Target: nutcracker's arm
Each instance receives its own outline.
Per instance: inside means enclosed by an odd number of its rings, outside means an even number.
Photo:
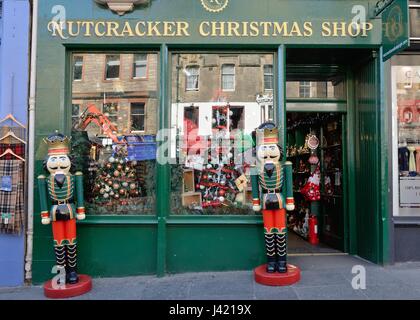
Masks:
[[[252,188],[253,206],[253,210],[255,211],[259,211],[261,210],[260,199],[259,189],[258,176],[258,172],[256,166],[254,165],[255,166],[251,166],[251,184]]]
[[[83,173],[81,172],[76,172],[75,177],[76,196],[77,198],[77,210],[76,208],[77,214],[77,219],[80,220],[86,219],[85,218],[84,195],[83,180]]]
[[[41,212],[41,217],[43,221],[43,223],[48,223],[50,218],[50,215],[48,210],[47,193],[46,177],[43,175],[41,175],[37,177],[38,182],[38,186],[40,202]]]
[[[291,211],[295,210],[295,206],[293,192],[293,179],[292,166],[292,162],[288,161],[286,161],[284,165],[285,179],[286,202],[286,210]]]

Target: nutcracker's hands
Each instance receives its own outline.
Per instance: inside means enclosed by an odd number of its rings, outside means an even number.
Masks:
[[[86,216],[85,214],[78,214],[76,216],[78,221],[79,220],[83,220],[87,217]]]
[[[261,209],[260,200],[258,199],[254,199],[253,202],[253,211],[257,212],[261,211]]]
[[[287,204],[286,206],[286,210],[289,211],[294,211],[295,209],[295,205],[293,204]]]
[[[44,225],[49,225],[51,223],[51,219],[49,218],[42,218],[41,223]]]
[[[292,198],[287,198],[286,201],[286,210],[289,211],[294,211],[295,209],[294,198],[290,197]]]

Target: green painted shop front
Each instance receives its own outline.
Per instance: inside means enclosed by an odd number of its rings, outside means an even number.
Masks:
[[[71,60],[72,54],[79,52],[115,52],[152,51],[158,54],[158,125],[161,130],[170,127],[172,53],[180,52],[268,52],[274,55],[274,65],[276,118],[280,127],[282,141],[286,144],[286,107],[303,101],[286,99],[286,78],[298,74],[308,78],[337,69],[343,70],[346,78],[346,96],[342,99],[308,102],[320,105],[325,102],[337,106],[344,105],[347,151],[346,216],[343,251],[380,264],[388,262],[389,240],[387,137],[388,133],[384,96],[382,50],[382,21],[380,16],[373,18],[376,1],[272,1],[230,0],[221,12],[208,12],[200,0],[153,1],[146,7],[138,7],[132,12],[120,16],[93,1],[79,0],[48,0],[40,2],[39,15],[36,110],[35,176],[43,173],[42,163],[47,151],[41,140],[56,129],[69,135],[71,130]],[[195,271],[250,270],[265,261],[261,215],[239,216],[227,215],[211,216],[175,215],[171,211],[171,165],[156,164],[156,206],[152,215],[98,215],[87,212],[86,220],[78,222],[78,255],[80,272],[97,277],[110,277],[149,274],[163,274]],[[243,34],[224,35],[212,34],[211,24],[215,21],[290,21],[305,27],[305,22],[311,22],[311,30],[304,31],[274,36],[265,36],[264,24],[257,35]],[[39,283],[51,277],[51,269],[54,264],[51,227],[41,225],[39,214],[39,198],[35,196],[33,283]],[[133,35],[114,30],[107,34],[103,28],[108,21],[135,26],[138,21],[188,21],[189,29],[169,36],[153,34],[149,36]],[[355,16],[354,5],[365,8],[369,25],[356,36],[349,35],[349,29],[343,34],[335,36],[321,23],[338,21],[350,23]],[[66,29],[54,30],[54,7],[64,11],[66,22],[74,21]],[[77,21],[92,22],[90,33],[81,27],[77,33]],[[93,23],[104,22],[96,32]]]

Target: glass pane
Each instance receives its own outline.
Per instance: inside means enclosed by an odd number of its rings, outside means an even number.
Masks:
[[[117,79],[119,78],[120,68],[120,56],[107,56],[106,75],[106,79]]]
[[[413,215],[420,216],[420,66],[393,66],[393,105],[397,108],[396,113],[396,119],[398,134],[398,170],[399,174],[398,183],[399,215]]]
[[[83,57],[77,56],[75,57],[74,58],[74,64],[73,73],[74,77],[73,80],[82,80],[83,70]]]
[[[265,120],[265,110],[274,110],[272,93],[264,95],[264,64],[273,65],[273,55],[268,53],[255,54],[241,53],[220,54],[212,53],[184,53],[172,55],[172,99],[171,124],[172,132],[170,153],[171,157],[172,180],[171,213],[181,215],[253,215],[250,176],[250,166],[253,162],[254,142],[251,134]],[[200,75],[207,82],[197,91],[187,91],[190,78],[185,76],[191,63],[198,64]],[[238,76],[235,85],[235,72]],[[223,91],[228,88],[236,91]]]
[[[413,37],[419,38],[420,36],[420,9],[418,8],[410,8],[410,36]]]
[[[345,99],[346,95],[345,86],[345,81],[340,78],[337,82],[327,81],[287,81],[286,92],[287,98],[304,98],[327,99]]]
[[[158,95],[158,54],[149,54],[149,60],[152,67],[148,69],[148,77],[143,81],[133,81],[130,72],[123,72],[120,78],[111,82],[104,79],[102,70],[117,70],[131,70],[135,56],[134,52],[112,55],[85,52],[84,57],[84,81],[73,82],[72,93],[72,120],[74,124],[72,134],[73,150],[76,161],[74,171],[83,171],[85,179],[85,195],[87,202],[87,213],[101,215],[146,215],[155,214],[156,164],[156,147]]]
[[[136,78],[145,78],[147,75],[147,54],[136,54],[134,58],[134,69],[133,67],[134,72],[133,77]]]

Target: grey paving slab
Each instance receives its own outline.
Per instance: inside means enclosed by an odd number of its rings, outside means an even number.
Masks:
[[[292,286],[295,287],[309,287],[326,285],[330,285],[351,284],[345,277],[342,272],[336,271],[329,271],[323,270],[319,271],[311,270],[301,270],[301,280],[297,283]]]
[[[384,285],[371,285],[366,287],[366,290],[363,290],[366,295],[367,295],[369,299],[374,300],[420,300],[420,289],[414,289],[407,285],[392,286]]]
[[[349,283],[344,285],[334,285],[311,287],[295,287],[293,288],[296,292],[299,299],[302,300],[366,300],[369,298],[360,290],[354,290]]]
[[[188,299],[191,285],[192,281],[191,279],[185,279],[185,277],[178,278],[176,277],[168,277],[170,278],[159,279],[151,281],[147,284],[143,290],[142,299],[145,300],[181,300]]]
[[[297,300],[298,298],[296,291],[291,287],[279,287],[265,286],[255,283],[254,284],[254,295],[255,299],[260,300]]]
[[[220,296],[238,296],[245,295],[253,298],[253,277],[251,272],[244,273],[242,272],[237,274],[233,273],[229,273],[228,275],[219,274],[213,276],[197,280],[192,283],[190,293],[190,298],[194,299],[194,297],[205,296],[215,297]]]

